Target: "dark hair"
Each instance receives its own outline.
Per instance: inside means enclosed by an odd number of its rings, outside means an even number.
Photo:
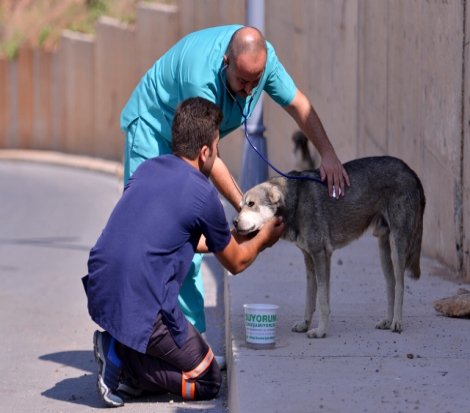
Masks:
[[[172,128],[172,150],[175,155],[182,156],[192,160],[196,158],[200,150],[204,145],[211,146],[215,138],[216,133],[222,121],[223,115],[217,105],[203,98],[197,97],[193,97],[185,100],[178,105],[173,121]]]

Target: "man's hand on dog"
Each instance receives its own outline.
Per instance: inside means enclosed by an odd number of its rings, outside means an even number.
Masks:
[[[267,237],[265,245],[265,249],[266,248],[270,247],[275,244],[282,235],[285,229],[285,225],[281,216],[276,216],[265,223],[259,231],[260,235],[264,235]]]
[[[285,229],[285,225],[281,216],[276,216],[265,223],[259,230],[252,232],[248,234],[242,234],[238,233],[234,227],[232,230],[232,234],[235,238],[238,243],[242,243],[247,241],[257,236],[264,237],[264,248],[268,248],[275,244],[279,239],[282,235]]]
[[[323,155],[321,164],[320,169],[320,176],[322,181],[327,180],[328,190],[329,196],[332,197],[338,198],[345,195],[345,187],[350,185],[349,177],[347,173],[334,151],[330,151]]]

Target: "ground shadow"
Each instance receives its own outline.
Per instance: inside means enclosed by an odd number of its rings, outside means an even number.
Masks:
[[[58,382],[51,388],[41,393],[42,396],[56,400],[85,405],[95,408],[106,408],[98,395],[96,390],[97,366],[94,358],[93,351],[66,351],[48,354],[39,357],[40,360],[53,362],[59,365],[65,365],[82,370],[86,373],[76,377],[70,377]],[[157,402],[167,403],[172,400],[181,402],[180,398],[169,395],[160,395],[156,396],[148,395],[135,400],[139,402]]]
[[[93,351],[84,350],[78,351],[66,351],[53,353],[40,356],[39,359],[45,361],[50,361],[62,365],[73,367],[87,372],[94,373],[96,372],[96,364],[94,358]]]
[[[96,408],[103,407],[102,401],[100,400],[96,391],[96,365],[92,351],[64,351],[40,356],[39,359],[45,361],[50,361],[62,365],[68,366],[85,371],[86,373],[77,377],[67,378],[57,383],[51,388],[41,393],[40,395],[53,399],[72,403],[81,404]]]
[[[96,389],[96,374],[84,374],[83,376],[65,379],[55,384],[55,386],[41,393],[42,396],[52,399],[89,406],[95,408],[105,407],[99,398]]]
[[[97,367],[94,358],[93,351],[65,351],[39,356],[40,360],[53,362],[59,365],[64,365],[85,371],[85,373],[77,377],[72,377],[66,378],[56,383],[53,387],[42,392],[41,395],[48,398],[71,403],[85,405],[94,408],[99,408],[108,409],[99,397],[96,389]],[[157,395],[147,394],[134,400],[128,400],[125,404],[140,403],[160,403],[164,404],[173,403],[183,403],[182,398],[176,395],[168,394],[161,394]],[[187,412],[195,410],[193,408],[179,407],[175,406],[176,411]],[[205,402],[193,402],[196,406]]]

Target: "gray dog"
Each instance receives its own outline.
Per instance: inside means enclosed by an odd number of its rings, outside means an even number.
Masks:
[[[381,266],[386,280],[388,306],[386,318],[377,324],[377,328],[401,332],[405,269],[409,271],[410,278],[418,279],[420,275],[420,259],[425,201],[423,187],[416,173],[401,160],[388,156],[357,159],[344,164],[351,183],[344,197],[337,199],[329,198],[325,184],[308,180],[288,179],[284,177],[275,177],[252,188],[244,194],[240,212],[233,222],[238,232],[247,234],[258,230],[268,220],[277,214],[283,217],[286,229],[283,238],[296,243],[303,253],[307,272],[305,319],[295,324],[291,330],[297,332],[306,332],[309,338],[326,336],[330,308],[329,304],[330,260],[333,251],[346,245],[359,237],[371,226],[379,242]],[[319,307],[319,322],[317,328],[309,330],[318,298]],[[290,175],[305,175],[320,178],[317,171],[291,172]]]

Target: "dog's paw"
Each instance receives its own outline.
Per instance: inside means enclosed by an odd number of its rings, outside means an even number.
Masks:
[[[308,329],[308,324],[306,320],[295,323],[294,325],[293,325],[291,330],[294,332],[303,333],[307,331]]]
[[[394,320],[393,320],[390,326],[390,328],[393,332],[400,333],[402,332],[402,326],[401,322]]]
[[[307,332],[307,337],[310,338],[323,338],[326,336],[326,332],[325,331],[318,328],[314,329],[312,329]]]
[[[392,324],[390,320],[389,319],[385,319],[377,323],[375,327],[378,329],[390,329]]]

